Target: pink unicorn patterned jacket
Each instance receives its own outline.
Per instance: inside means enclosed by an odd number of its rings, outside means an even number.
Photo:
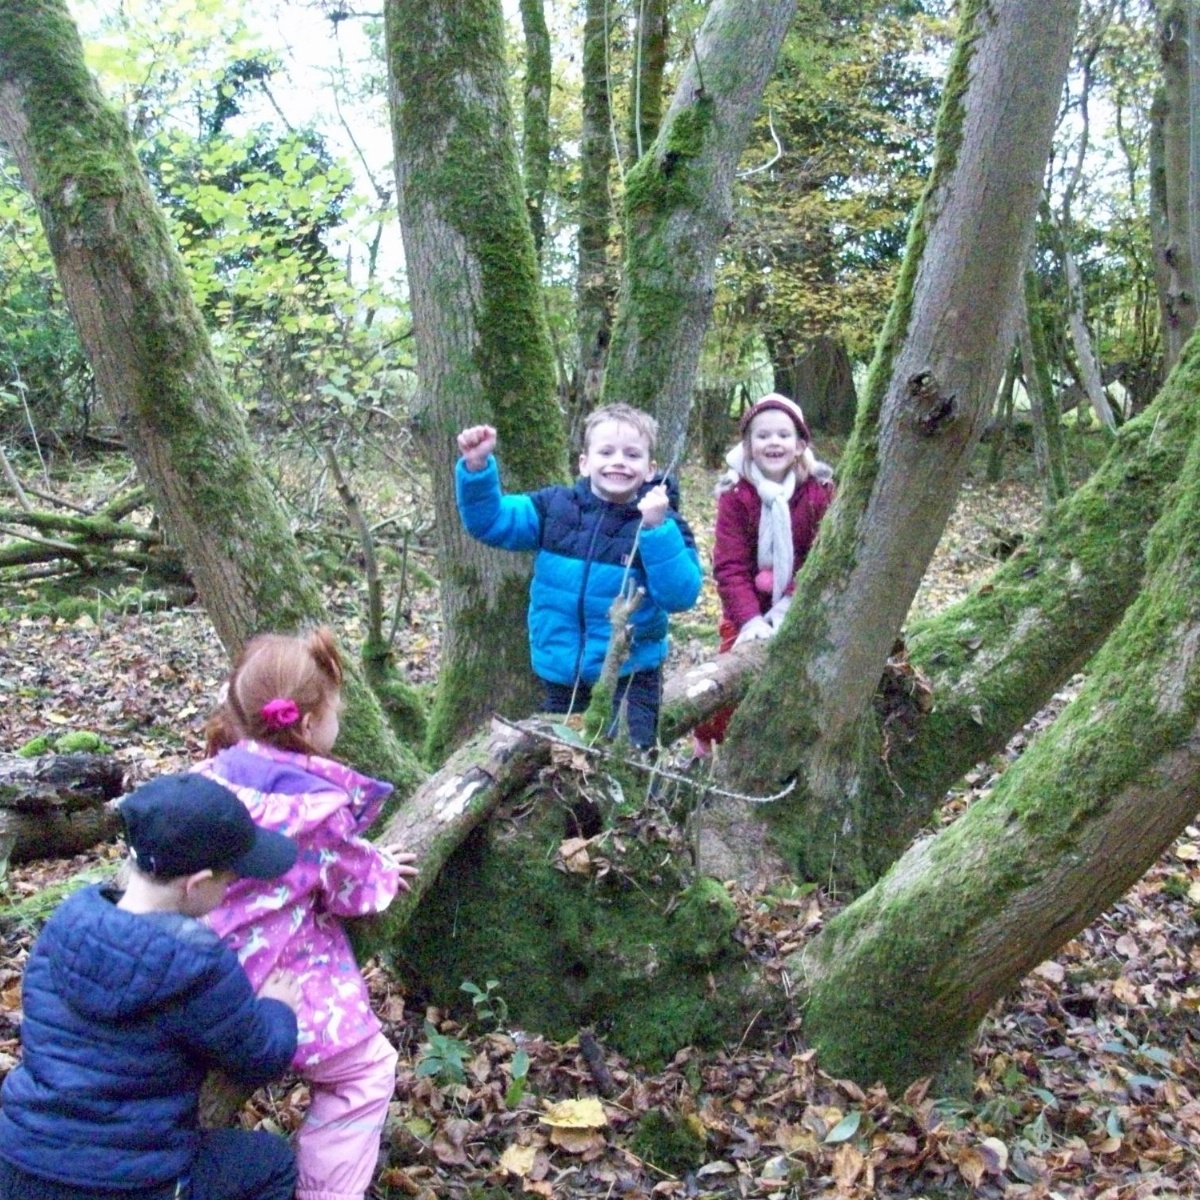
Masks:
[[[398,891],[399,872],[391,856],[361,836],[378,814],[393,785],[361,775],[335,760],[286,752],[247,739],[194,768],[238,794],[257,823],[295,838],[301,851],[290,872],[274,880],[239,879],[229,889],[223,903],[205,921],[234,948],[255,990],[276,967],[295,973],[302,991],[297,1052],[291,1065],[299,1072],[363,1041],[380,1029],[341,918],[382,912]]]

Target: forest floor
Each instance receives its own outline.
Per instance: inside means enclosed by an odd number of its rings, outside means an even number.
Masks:
[[[501,1003],[479,1005],[471,1016],[420,1010],[382,961],[366,965],[377,1010],[402,1053],[397,1092],[375,1189],[380,1200],[532,1194],[548,1197],[983,1197],[1118,1200],[1159,1196],[1200,1196],[1200,981],[1196,907],[1200,902],[1200,829],[1191,827],[1127,896],[1033,972],[989,1014],[972,1049],[966,1086],[949,1096],[925,1080],[898,1097],[827,1076],[804,1043],[802,1015],[770,1034],[714,1053],[685,1049],[664,1069],[651,1073],[608,1053],[598,1072],[576,1042],[561,1044],[503,1026]],[[201,755],[202,727],[225,671],[224,653],[200,607],[116,616],[98,606],[69,623],[50,617],[19,617],[0,629],[0,747],[12,751],[36,735],[86,729],[103,736],[123,765],[129,784],[188,765]],[[1024,482],[985,483],[969,480],[914,607],[929,612],[961,596],[993,568],[1001,547],[1036,524],[1037,493]],[[19,1058],[20,981],[24,961],[39,923],[66,880],[94,879],[114,870],[121,848],[111,842],[68,860],[41,861],[9,868],[0,897],[0,1076]],[[742,941],[769,967],[814,934],[839,904],[819,889],[787,901],[738,893]],[[432,582],[409,594],[397,643],[399,663],[419,683],[436,677],[440,621]],[[305,1089],[294,1080],[257,1094],[243,1114],[245,1124],[290,1131],[304,1113]],[[677,664],[712,653],[717,604],[709,584],[700,606],[677,630]],[[712,526],[711,471],[685,471],[683,507],[705,547]],[[1031,728],[994,761],[978,768],[946,805],[945,821],[987,788],[1020,751]],[[360,596],[352,584],[330,586],[329,604],[347,645],[361,637]],[[444,1055],[461,1058],[463,1083],[430,1073],[429,1021]],[[519,1050],[529,1057],[523,1087],[513,1087],[512,1061]],[[601,1096],[605,1069],[614,1087]]]

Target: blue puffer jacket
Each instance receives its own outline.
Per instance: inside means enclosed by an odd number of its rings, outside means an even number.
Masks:
[[[219,1066],[246,1086],[256,1086],[283,1075],[296,1048],[296,1018],[283,1002],[256,998],[234,953],[199,922],[177,913],[133,914],[116,907],[117,893],[91,886],[70,897],[51,917],[28,958],[23,981],[22,1063],[9,1074],[0,1093],[0,1155],[27,1173],[79,1187],[129,1189],[165,1183],[185,1174],[199,1144],[197,1113],[200,1087],[208,1067]]]
[[[580,478],[573,487],[556,485],[528,494],[502,495],[494,456],[481,471],[471,473],[460,459],[456,473],[458,506],[468,533],[491,546],[518,551],[536,550],[528,616],[533,671],[542,679],[559,684],[593,683],[599,676],[610,638],[608,611],[625,578],[631,553],[634,559],[628,578],[647,591],[632,617],[633,643],[621,675],[657,667],[667,655],[668,613],[686,610],[696,603],[703,575],[691,530],[674,508],[658,528],[641,530],[634,555],[635,540],[641,517],[635,503],[617,504],[593,495],[588,478]],[[639,492],[639,497],[660,480],[647,483]]]

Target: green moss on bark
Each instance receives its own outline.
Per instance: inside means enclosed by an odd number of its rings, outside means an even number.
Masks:
[[[502,714],[515,719],[536,710],[541,691],[530,666],[527,639],[523,636],[497,636],[497,630],[510,628],[513,613],[523,624],[528,598],[528,581],[523,577],[510,576],[499,590],[493,607],[481,601],[459,611],[456,618],[456,635],[464,647],[474,648],[471,654],[459,652],[446,658],[439,676],[437,694],[428,723],[424,755],[426,762],[440,763],[446,754],[495,710],[493,680],[502,678],[507,694],[519,710]],[[468,579],[451,577],[446,584],[458,588],[465,594],[479,594],[480,588],[471,586]],[[514,681],[524,681],[523,689]]]
[[[827,1070],[869,1082],[881,1077],[893,1090],[937,1068],[958,1051],[997,996],[1129,887],[1193,815],[1188,766],[1181,777],[1159,775],[1166,755],[1189,745],[1200,711],[1200,660],[1194,651],[1200,622],[1200,441],[1195,441],[1147,548],[1147,585],[1097,656],[1081,694],[1003,777],[991,795],[975,803],[950,829],[912,849],[873,890],[834,919],[804,954],[799,969],[812,986],[804,1025]],[[1121,838],[1120,830],[1150,822],[1152,834],[1138,839]],[[1090,861],[1086,847],[1105,847],[1103,865]]]
[[[473,369],[462,377],[479,379],[483,386],[481,416],[486,414],[499,431],[506,485],[525,491],[563,474],[566,462],[566,430],[555,400],[555,373],[535,251],[517,161],[506,84],[503,18],[496,0],[473,0],[453,5],[415,0],[389,0],[385,8],[389,65],[401,99],[394,111],[397,143],[416,158],[406,183],[405,207],[418,215],[427,204],[458,231],[471,260],[466,270],[478,273],[478,312],[473,315]]]
[[[690,884],[678,874],[678,850],[656,841],[642,842],[633,829],[618,826],[591,844],[591,853],[611,863],[609,871],[586,876],[566,873],[553,865],[558,845],[574,824],[550,793],[530,795],[526,815],[498,819],[474,835],[452,858],[395,947],[398,965],[407,978],[439,1004],[462,1006],[461,982],[496,979],[515,1026],[566,1039],[588,1023],[602,1027],[606,1043],[640,1063],[660,1064],[685,1044],[712,1045],[741,1035],[757,1008],[732,933],[737,917],[725,890],[708,879]]]

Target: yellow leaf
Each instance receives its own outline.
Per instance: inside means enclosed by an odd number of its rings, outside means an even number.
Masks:
[[[528,1176],[533,1167],[537,1152],[537,1148],[532,1146],[509,1145],[503,1153],[500,1160],[501,1168],[513,1175],[521,1177]]]
[[[53,711],[48,711],[43,714],[46,720],[52,724],[61,726],[69,723],[70,718],[60,713]]]
[[[605,1126],[608,1122],[600,1101],[595,1098],[589,1097],[578,1100],[569,1100],[547,1105],[546,1112],[541,1118],[542,1122],[556,1128],[575,1129],[593,1129]]]
[[[1184,842],[1177,845],[1175,849],[1176,856],[1181,860],[1191,862],[1200,861],[1200,844]]]

